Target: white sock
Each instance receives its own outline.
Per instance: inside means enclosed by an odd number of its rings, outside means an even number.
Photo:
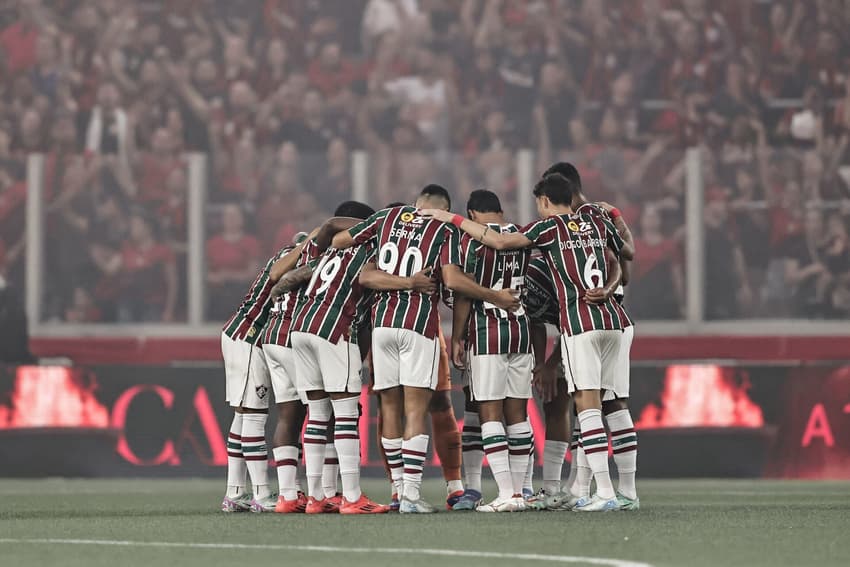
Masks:
[[[618,491],[627,497],[633,499],[637,497],[635,482],[637,459],[637,437],[629,410],[623,409],[605,416],[610,430],[614,461],[617,467],[619,480],[618,485]]]
[[[281,446],[273,448],[273,453],[278,479],[279,494],[287,500],[295,500],[298,496],[298,488],[296,484],[298,463],[298,456],[299,450],[297,446],[290,445],[288,446]]]
[[[544,490],[546,494],[558,494],[561,490],[561,483],[562,469],[569,443],[547,439],[545,442],[543,462],[543,478]]]
[[[578,452],[580,444],[580,426],[577,417],[573,416],[574,427],[572,432],[572,436],[570,446],[571,459],[570,460],[571,464],[568,478],[565,485],[567,490],[571,491],[574,495],[577,493],[571,490],[576,480],[578,469]]]
[[[450,495],[456,492],[463,492],[464,490],[463,482],[460,480],[451,480],[446,482],[447,488],[447,495]]]
[[[533,479],[535,463],[535,439],[533,430],[530,421],[526,420],[529,430],[531,433],[531,439],[528,459],[527,470],[525,475],[522,489],[524,493],[532,494],[534,493],[533,484]]]
[[[268,415],[264,413],[245,413],[242,419],[242,448],[249,476],[253,485],[255,499],[266,498],[271,495],[268,478],[268,457],[265,436],[265,427]]]
[[[508,425],[506,429],[509,448],[509,460],[514,494],[522,494],[523,488],[528,470],[530,453],[532,444],[531,429],[527,421],[511,425]]]
[[[464,416],[462,436],[462,458],[465,476],[465,481],[467,488],[481,492],[481,483],[483,459],[484,453],[483,451],[481,429],[479,419],[479,414],[474,412],[465,412]]]
[[[332,442],[328,442],[325,447],[325,456],[322,479],[323,492],[326,498],[334,497],[338,492],[339,464],[338,456],[335,444]]]
[[[304,488],[302,483],[303,469],[303,446],[301,443],[297,443],[296,446],[298,450],[297,458],[295,484],[297,492],[302,493],[304,492]]]
[[[395,438],[391,439],[382,437],[381,440],[388,466],[390,470],[393,492],[398,498],[401,498],[403,486],[403,471],[404,467],[402,455],[402,438]]]
[[[589,497],[593,473],[590,467],[585,453],[580,444],[576,452],[575,476],[573,484],[571,486],[571,492],[574,496],[583,497]]]
[[[420,434],[402,442],[402,456],[404,465],[403,472],[403,496],[409,500],[415,501],[420,499],[420,490],[422,479],[422,473],[427,454],[429,439],[428,435]]]
[[[339,469],[342,482],[342,490],[344,498],[350,502],[355,502],[361,497],[360,476],[360,444],[358,427],[359,419],[358,397],[351,397],[346,399],[332,400],[335,422],[334,440],[339,464]]]
[[[227,490],[226,495],[229,497],[235,497],[245,492],[247,469],[242,449],[242,413],[234,413],[234,414],[227,440],[228,465],[227,472]]]
[[[492,473],[499,490],[499,498],[511,498],[515,493],[513,479],[510,467],[510,460],[507,439],[503,423],[498,421],[491,421],[481,425],[482,444]]]
[[[608,499],[613,498],[615,494],[608,467],[608,438],[603,426],[601,410],[597,409],[589,409],[581,412],[578,416],[582,431],[581,446],[596,483],[596,492],[601,498]]]
[[[318,400],[308,400],[309,414],[303,438],[306,475],[308,488],[308,495],[320,500],[324,499],[324,493],[322,489],[322,480],[325,457],[325,447],[327,440],[327,429],[331,414],[331,403],[329,398]]]

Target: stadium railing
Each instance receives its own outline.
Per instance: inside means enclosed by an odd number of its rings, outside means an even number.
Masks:
[[[666,156],[666,161],[681,169],[677,176],[670,168],[644,174],[637,191],[626,192],[633,212],[629,219],[637,237],[641,236],[642,213],[650,206],[666,211],[663,231],[666,239],[681,234],[680,266],[683,277],[681,304],[670,307],[664,320],[653,319],[652,313],[639,317],[641,337],[700,337],[725,336],[778,337],[784,335],[850,337],[850,327],[840,320],[796,318],[782,312],[776,318],[766,306],[732,309],[726,318],[707,313],[706,306],[715,300],[708,295],[714,282],[707,274],[733,274],[733,266],[707,264],[707,239],[706,203],[722,200],[728,209],[736,198],[735,189],[719,196],[716,184],[706,173],[713,158],[697,147]],[[184,253],[178,260],[181,281],[180,306],[170,321],[72,322],[60,314],[47,312],[46,289],[58,282],[54,267],[49,263],[54,212],[45,200],[45,155],[33,154],[28,157],[27,170],[25,303],[33,337],[49,339],[92,337],[209,338],[217,336],[221,323],[209,313],[208,300],[206,241],[215,231],[219,211],[233,198],[217,199],[210,188],[221,180],[211,179],[208,156],[201,154],[185,155],[186,175]],[[486,168],[465,155],[429,155],[431,167],[420,178],[380,179],[377,158],[362,150],[350,153],[350,197],[377,205],[386,200],[410,200],[420,185],[433,180],[447,184],[455,197],[455,210],[461,210],[469,190],[490,185],[501,195],[508,216],[524,224],[535,218],[536,210],[531,191],[540,168],[535,151],[523,149],[510,154],[510,161],[496,177],[482,173]],[[777,207],[761,197],[746,203],[736,202],[739,208],[755,210],[770,222],[769,213]],[[782,287],[777,267],[764,274],[762,288],[749,290],[751,296],[763,297],[768,286]],[[731,244],[741,246],[740,229],[726,218],[719,229],[735,236]],[[614,178],[602,192],[604,198],[615,201],[623,196]],[[822,200],[815,205],[826,210],[842,210],[846,202]],[[326,214],[335,205],[321,198],[313,220]],[[657,289],[660,297],[675,298],[673,290]],[[592,175],[585,184],[589,196],[594,197]],[[762,253],[769,255],[773,253],[765,240]],[[644,194],[652,194],[653,203],[645,202]],[[730,285],[729,292],[737,294],[741,291]],[[309,230],[311,226],[298,226],[297,230]],[[254,200],[254,211],[263,204]],[[263,247],[262,259],[269,256]]]

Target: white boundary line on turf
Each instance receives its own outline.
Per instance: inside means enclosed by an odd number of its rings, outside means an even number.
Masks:
[[[397,554],[415,554],[436,556],[519,560],[561,563],[579,563],[612,567],[653,567],[649,564],[621,559],[515,553],[505,553],[481,551],[466,551],[435,549],[391,548],[367,548],[324,546],[255,544],[174,542],[116,540],[62,539],[46,538],[35,539],[23,538],[0,538],[0,544],[41,544],[109,546],[167,548],[262,550],[289,551],[306,551],[332,553]]]

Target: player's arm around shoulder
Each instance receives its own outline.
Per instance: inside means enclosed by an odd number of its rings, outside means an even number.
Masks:
[[[369,217],[364,220],[357,222],[346,229],[341,229],[332,237],[331,246],[338,249],[348,248],[356,244],[362,244],[375,236],[379,227],[387,212],[387,209],[383,209],[374,213]]]
[[[297,264],[303,250],[303,246],[308,242],[310,237],[309,236],[300,243],[291,249],[274,263],[271,268],[269,274],[271,281],[278,282],[282,276],[294,268]]]
[[[492,248],[499,250],[525,248],[534,243],[521,233],[501,233],[490,229],[490,227],[441,209],[422,209],[421,215],[428,218],[432,218],[448,224],[452,224],[476,240]]]
[[[271,294],[272,299],[276,299],[306,283],[312,277],[313,268],[308,264],[289,271],[282,276],[280,278],[272,289]]]
[[[473,299],[485,301],[491,303],[500,309],[504,309],[512,312],[517,310],[522,305],[518,290],[508,288],[497,290],[481,286],[470,278],[468,274],[464,273],[459,266],[452,264],[442,265],[442,278],[445,285],[453,292]]]
[[[346,240],[346,246],[334,246],[334,248],[347,248],[354,244],[354,239],[350,237],[348,230],[360,223],[361,219],[346,217],[332,217],[325,222],[319,229],[316,235],[316,241],[319,249],[323,251],[336,242],[336,236],[340,236],[340,242]],[[343,235],[349,235],[350,241],[344,238]]]
[[[399,276],[377,269],[376,262],[369,262],[362,269],[359,276],[359,282],[363,287],[379,291],[387,291],[408,290],[430,295],[437,292],[437,285],[431,276],[432,268],[427,267],[410,277]]]
[[[612,225],[614,230],[609,227],[609,231],[613,232],[623,242],[618,252],[623,259],[630,261],[634,259],[634,245],[633,236],[619,209],[605,202],[598,202],[599,207],[606,211],[610,217],[610,222],[606,219],[602,219],[606,222],[606,226]]]

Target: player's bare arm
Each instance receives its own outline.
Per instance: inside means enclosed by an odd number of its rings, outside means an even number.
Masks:
[[[346,246],[335,246],[335,237],[343,233],[347,234],[347,230],[363,220],[362,219],[347,217],[332,217],[325,222],[320,228],[316,236],[316,242],[320,250],[323,251],[328,247],[332,245],[336,248],[347,248],[354,244],[351,238],[351,243]]]
[[[445,286],[454,292],[470,298],[484,301],[492,304],[499,308],[514,312],[521,306],[518,290],[508,288],[499,290],[495,290],[481,286],[464,273],[458,265],[443,265],[442,270],[442,275]]]
[[[273,264],[269,273],[270,279],[275,282],[279,281],[281,277],[295,267],[301,254],[304,245],[318,234],[319,228],[315,229],[297,245]]]
[[[354,239],[351,235],[348,230],[343,230],[335,234],[332,240],[331,246],[335,248],[340,249],[348,248],[354,245]]]
[[[453,321],[451,341],[452,351],[451,349],[452,362],[455,367],[460,370],[464,370],[466,365],[465,358],[465,343],[467,335],[469,318],[471,311],[472,301],[467,297],[462,295],[458,295],[454,298],[453,309]]]
[[[620,284],[624,286],[627,286],[630,280],[631,270],[631,261],[621,259],[620,263],[621,271],[622,271]]]
[[[313,271],[310,266],[305,265],[285,273],[278,281],[272,289],[271,296],[275,300],[290,291],[299,287],[310,280]]]
[[[610,249],[606,249],[606,260],[608,277],[603,287],[588,290],[585,295],[585,302],[590,303],[601,304],[606,302],[612,296],[618,285],[620,285],[622,273],[620,261]]]
[[[547,333],[544,323],[537,321],[532,321],[530,327],[532,350],[534,354],[535,362],[532,377],[532,384],[540,395],[544,404],[553,400],[557,394],[557,371],[560,360],[560,348],[555,348],[552,357],[546,361]],[[558,353],[558,363],[550,363],[555,355],[554,353]]]
[[[295,267],[303,249],[304,245],[314,239],[319,252],[324,252],[331,243],[333,235],[340,231],[345,231],[356,223],[360,221],[360,219],[346,217],[332,217],[325,222],[322,226],[316,228],[294,248],[278,260],[272,267],[270,274],[271,280],[277,282],[285,274]]]
[[[437,292],[437,285],[431,276],[432,268],[427,267],[410,277],[397,276],[377,269],[375,262],[366,265],[360,273],[359,280],[364,287],[379,291],[409,290],[429,295]]]
[[[492,248],[499,250],[505,250],[525,248],[530,246],[534,243],[521,233],[497,233],[485,225],[470,220],[441,209],[424,209],[419,212],[423,217],[436,219],[449,224],[453,224],[476,240]]]
[[[618,232],[623,240],[624,245],[620,252],[621,258],[629,261],[634,260],[634,245],[633,236],[627,224],[617,208],[606,202],[598,202],[597,204],[603,209],[607,211],[611,217],[613,223]]]

